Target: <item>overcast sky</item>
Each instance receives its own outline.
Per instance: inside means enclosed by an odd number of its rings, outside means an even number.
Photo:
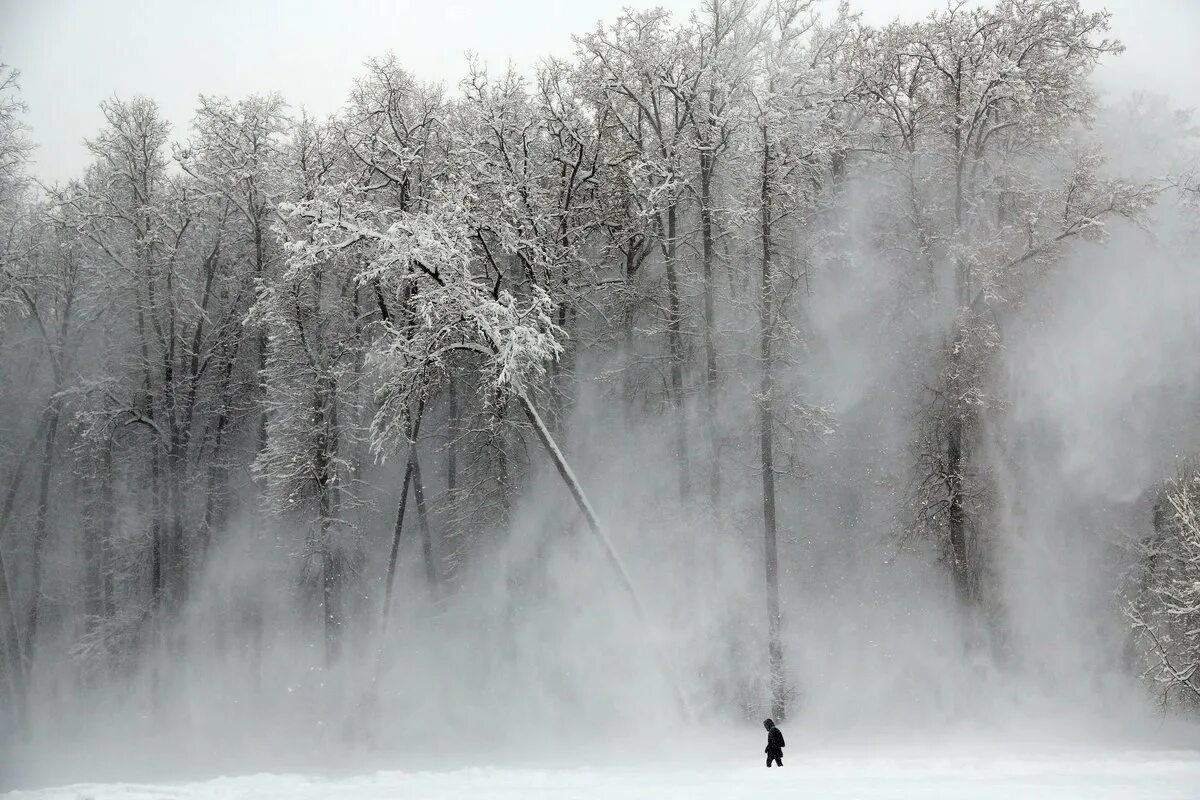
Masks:
[[[598,20],[612,21],[625,5],[662,5],[685,17],[699,0],[667,0],[642,4],[634,0],[341,0],[103,0],[0,0],[0,60],[21,69],[23,94],[30,108],[27,118],[39,147],[34,172],[46,181],[63,180],[82,172],[88,160],[81,139],[93,135],[102,122],[96,105],[106,97],[143,94],[155,98],[174,127],[174,138],[184,140],[197,93],[235,97],[277,89],[295,109],[303,106],[320,116],[340,107],[364,60],[392,50],[415,75],[453,87],[463,75],[466,51],[497,67],[511,60],[524,68],[547,54],[569,55],[572,35],[590,31]],[[1101,70],[1101,81],[1118,92],[1152,85],[1189,107],[1200,105],[1200,0],[1083,0],[1086,6],[1113,10],[1115,31],[1129,50]],[[944,0],[858,0],[852,3],[873,23],[918,16],[944,4]]]

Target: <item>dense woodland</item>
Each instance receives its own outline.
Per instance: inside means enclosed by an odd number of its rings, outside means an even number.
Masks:
[[[421,679],[387,670],[385,651],[405,649],[413,625],[433,626],[479,574],[507,572],[509,588],[538,581],[496,553],[539,505],[545,543],[569,539],[648,637],[640,641],[684,711],[785,715],[808,688],[795,664],[807,642],[787,634],[809,549],[796,512],[812,493],[837,494],[841,524],[876,528],[878,563],[900,554],[927,563],[953,613],[1002,642],[1006,613],[994,556],[1004,545],[1003,510],[1015,501],[994,468],[993,421],[1010,407],[997,369],[1011,321],[1078,247],[1102,247],[1113,226],[1150,227],[1163,206],[1199,221],[1200,182],[1186,165],[1192,123],[1148,97],[1179,169],[1128,175],[1106,154],[1093,68],[1122,51],[1107,14],[1084,11],[1077,0],[1000,0],[990,7],[953,3],[920,20],[869,27],[848,7],[794,0],[707,0],[685,21],[658,10],[631,11],[575,39],[575,56],[522,70],[469,62],[459,86],[428,85],[400,53],[368,59],[337,114],[318,120],[279,96],[199,97],[190,130],[172,130],[151,97],[113,98],[102,103],[105,124],[85,144],[94,161],[76,181],[46,186],[34,179],[17,64],[0,71],[0,612],[5,727],[21,732],[108,686],[150,709],[180,673],[172,666],[205,657],[271,684],[272,630],[304,643],[314,671],[336,674],[348,662],[373,685]],[[1200,700],[1200,477],[1190,468],[1162,473],[1114,561],[1126,577],[1105,612],[1123,626],[1126,667],[1152,698],[1178,708]],[[668,560],[677,585],[702,595],[722,569],[701,531],[719,531],[752,569],[723,625],[736,632],[741,685],[719,687],[658,630],[663,611],[641,563]],[[879,444],[815,376],[814,309],[875,299],[871,339],[884,344],[897,446]],[[654,510],[633,538],[620,521],[641,486]],[[863,473],[817,474],[832,452],[857,451]],[[623,475],[603,469],[604,452],[629,456]],[[488,630],[500,651],[513,644],[502,625]],[[201,595],[215,622],[197,621]]]

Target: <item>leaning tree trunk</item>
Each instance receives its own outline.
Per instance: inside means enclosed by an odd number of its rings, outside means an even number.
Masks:
[[[773,395],[774,381],[772,357],[772,335],[771,305],[773,282],[773,267],[771,258],[772,198],[771,174],[772,158],[767,130],[764,126],[761,198],[761,279],[759,313],[761,374],[759,414],[766,584],[768,625],[768,661],[772,714],[775,719],[784,719],[786,711],[786,694],[781,637],[781,618],[778,579],[777,529],[775,478],[773,458]]]
[[[630,576],[610,539],[601,525],[598,517],[569,465],[544,422],[524,390],[519,389],[515,392],[518,400],[537,435],[586,520],[590,531],[599,543],[622,588],[630,601],[637,618],[644,626],[647,622],[646,615]],[[661,648],[656,647],[656,654],[666,677],[671,684],[676,700],[682,714],[690,718],[690,708],[667,655]]]
[[[440,574],[437,552],[430,524],[418,454],[414,443],[410,449],[411,477],[422,541],[422,552],[425,569],[427,585],[432,595],[437,596]]]
[[[384,603],[381,615],[381,636],[386,634],[391,611],[399,549],[402,538],[403,526],[406,511],[409,488],[412,481],[416,463],[415,443],[419,434],[424,406],[423,399],[418,405],[413,421],[408,459],[402,483],[385,581],[385,592]]]
[[[409,491],[417,467],[416,456],[416,445],[424,409],[423,398],[418,404],[409,436],[410,447],[399,498],[385,580],[383,605],[381,611],[379,638],[375,653],[370,682],[365,687],[359,702],[358,720],[365,723],[369,716],[369,711],[377,697],[376,690],[383,664],[384,644],[389,626],[400,547]]]

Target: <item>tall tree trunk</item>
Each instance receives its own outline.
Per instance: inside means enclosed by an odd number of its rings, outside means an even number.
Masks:
[[[223,525],[228,499],[226,495],[227,482],[226,469],[221,463],[224,432],[227,423],[227,414],[224,408],[219,412],[214,434],[214,444],[206,472],[205,487],[205,506],[201,538],[196,547],[198,559],[206,555],[211,543],[214,529]]]
[[[712,452],[709,490],[714,509],[719,505],[722,481],[720,445],[716,403],[717,383],[717,361],[715,341],[715,292],[713,273],[714,241],[711,187],[715,166],[715,157],[710,149],[700,149],[700,168],[701,186],[700,209],[701,224],[704,320],[705,380],[705,397],[707,416]]]
[[[187,590],[189,559],[186,546],[185,531],[185,469],[179,453],[174,442],[166,455],[169,527],[167,564],[168,568],[167,593],[168,606],[173,613],[182,607]]]
[[[636,350],[634,333],[635,313],[636,309],[632,298],[634,281],[640,265],[638,258],[639,246],[632,236],[627,243],[628,249],[624,251],[624,285],[626,296],[623,300],[622,327],[622,338],[625,362],[624,379],[624,392],[626,403],[631,404],[637,388],[637,383],[634,370],[629,367],[635,362],[634,358]]]
[[[332,539],[332,520],[329,505],[328,492],[321,492],[321,508],[319,520],[319,545],[321,549],[322,583],[322,603],[325,661],[327,667],[335,663],[340,651],[340,633],[341,619],[339,603],[339,576],[338,561]]]
[[[173,374],[183,374],[183,398],[176,403],[177,392],[173,389],[170,394],[172,401],[167,410],[170,429],[168,456],[168,470],[170,481],[171,570],[175,573],[171,583],[172,602],[175,608],[180,608],[188,593],[190,580],[197,564],[196,553],[192,552],[194,538],[188,536],[187,520],[187,495],[191,477],[189,465],[199,369],[198,354],[193,351],[188,370],[173,370]],[[198,342],[202,326],[198,322],[195,342]],[[177,403],[183,411],[177,414],[174,407]]]
[[[41,417],[39,424],[19,457],[13,461],[14,471],[10,479],[3,505],[0,509],[0,538],[1,540],[11,520],[17,497],[28,467],[32,462],[32,456],[38,445],[43,442],[43,436],[50,417],[50,408]]]
[[[948,424],[946,455],[947,478],[946,483],[949,496],[948,518],[949,534],[952,562],[952,577],[956,595],[960,602],[968,604],[974,600],[972,575],[967,542],[967,516],[964,504],[962,471],[964,467],[963,442],[965,422],[960,411],[952,410]]]
[[[266,384],[264,378],[267,362],[268,349],[266,327],[260,324],[257,333],[257,380],[256,384],[258,403],[260,409],[256,440],[256,459],[266,449],[267,439]],[[252,225],[255,251],[254,272],[256,280],[261,284],[265,277],[265,252],[261,222],[253,218]],[[264,504],[260,497],[259,505]]]
[[[549,411],[548,415],[556,435],[562,436],[565,429],[564,415],[567,407],[566,395],[565,366],[566,353],[565,348],[559,358],[551,360],[547,367],[547,384],[549,399]],[[565,301],[560,301],[555,314],[556,318],[555,322],[561,329],[566,330],[567,322],[567,310]]]
[[[162,600],[163,586],[162,493],[161,468],[158,443],[152,435],[149,462],[151,487],[151,516],[150,557],[151,611],[147,618],[153,627],[157,627]],[[142,364],[142,392],[138,402],[140,413],[147,418],[154,418],[155,406],[149,340],[146,321],[146,304],[142,300],[139,287],[137,301],[136,324]],[[149,269],[145,268],[145,280],[147,287],[152,284]]]
[[[330,377],[321,383],[314,396],[314,417],[319,433],[316,449],[317,462],[315,472],[318,486],[319,546],[321,555],[322,603],[326,666],[333,664],[340,654],[343,619],[341,607],[342,558],[333,539],[334,525],[338,515],[337,460],[340,436],[337,426],[337,381],[330,369]]]
[[[165,600],[171,614],[181,606],[186,577],[184,545],[183,492],[183,470],[180,456],[181,434],[178,419],[178,393],[175,357],[176,345],[172,272],[169,266],[166,272],[166,305],[169,317],[166,327],[166,345],[162,358],[162,382],[163,412],[160,423],[164,429],[163,440],[165,466],[164,477],[165,492],[164,526],[167,531],[164,544]],[[181,647],[182,628],[176,625],[170,632],[170,640],[173,650]]]
[[[88,631],[93,630],[97,621],[104,615],[103,559],[104,519],[102,487],[99,493],[91,491],[81,528],[81,540],[80,546],[83,553],[83,560],[80,566],[83,592],[83,613]]]
[[[973,572],[967,538],[969,521],[965,501],[964,473],[966,468],[966,439],[969,433],[965,410],[960,399],[966,387],[958,385],[962,372],[963,342],[971,311],[970,264],[959,254],[955,263],[955,288],[958,313],[955,318],[956,327],[949,355],[949,383],[945,388],[949,398],[949,417],[947,421],[946,456],[946,485],[948,496],[948,532],[952,561],[952,578],[957,598],[964,604],[972,604],[975,599]],[[964,161],[959,148],[955,181],[955,240],[958,245],[964,229]],[[959,131],[955,130],[956,148],[959,144]]]
[[[668,341],[670,357],[671,402],[676,416],[676,431],[675,456],[678,462],[679,494],[681,500],[686,501],[690,496],[690,467],[688,453],[688,428],[686,404],[684,395],[683,372],[685,359],[682,337],[682,318],[679,279],[677,267],[677,205],[672,201],[667,210],[667,222],[665,252],[665,261],[668,289]]]
[[[39,425],[19,457],[13,462],[14,468],[0,513],[0,600],[3,604],[3,618],[0,622],[4,633],[3,639],[6,656],[5,667],[19,713],[25,707],[25,675],[26,659],[22,643],[22,625],[8,579],[9,574],[3,551],[4,534],[12,517],[16,499],[37,446],[42,443],[50,414],[49,410],[41,418]]]
[[[256,375],[254,399],[259,410],[255,444],[255,463],[266,449],[268,440],[267,388],[265,378],[268,356],[268,340],[265,326],[259,324],[256,333]],[[251,632],[251,656],[254,663],[253,676],[256,690],[260,689],[264,646],[264,593],[258,590],[249,597],[250,607],[247,614]],[[257,488],[251,520],[252,530],[256,536],[262,536],[267,526],[267,514],[266,487],[264,482],[256,480]],[[251,220],[255,248],[254,273],[259,286],[265,281],[266,258],[261,221],[255,216]],[[248,207],[253,208],[253,200]],[[323,563],[323,581],[325,567]]]
[[[49,504],[49,492],[54,468],[56,441],[61,409],[53,399],[44,435],[38,491],[38,495],[30,572],[33,580],[32,591],[24,639],[25,675],[32,675],[32,669],[36,654],[37,641],[42,609],[42,556],[48,532]]]
[[[268,438],[267,388],[265,378],[268,356],[268,340],[265,326],[259,324],[256,333],[256,380],[254,386],[254,399],[259,410],[255,443],[255,463],[266,449]],[[263,610],[264,592],[258,591],[251,595],[247,615],[251,632],[251,652],[253,678],[256,691],[260,688],[264,647]],[[257,490],[254,501],[251,525],[256,536],[262,536],[267,524],[266,489],[264,482],[257,481]],[[262,228],[257,219],[251,219],[255,248],[254,275],[260,286],[265,280],[265,260]],[[322,551],[322,612],[325,619],[326,635],[326,662],[331,658],[328,641],[329,625],[329,609],[325,586],[328,566],[326,562],[327,553]],[[321,531],[323,548],[325,532]],[[223,470],[220,478],[226,479]],[[322,520],[323,526],[328,520]]]
[[[160,649],[164,627],[166,555],[164,544],[164,510],[162,460],[157,441],[153,440],[152,453],[150,458],[151,482],[150,580],[151,584],[150,612],[146,619],[149,627],[149,638],[153,645],[150,685],[151,698],[156,713],[163,713],[163,666]]]
[[[445,499],[445,512],[446,526],[442,538],[453,548],[457,529],[456,507],[457,503],[458,471],[458,452],[461,424],[457,382],[455,375],[450,375],[448,382],[448,402],[447,439],[445,469],[446,486]],[[448,570],[453,571],[453,560],[447,564]]]
[[[155,618],[162,606],[164,590],[165,560],[163,533],[163,503],[162,499],[163,487],[161,459],[156,446],[150,460],[152,501],[150,569],[151,591]]]
[[[97,568],[100,576],[101,596],[101,614],[106,617],[111,617],[115,611],[115,602],[112,563],[112,538],[115,522],[116,509],[113,467],[113,442],[111,436],[106,439],[102,464],[101,491],[100,562]]]
[[[774,382],[772,354],[773,325],[772,321],[773,267],[771,258],[772,196],[771,176],[773,165],[768,130],[764,127],[762,131],[763,141],[761,200],[761,282],[759,307],[761,376],[759,410],[766,588],[768,624],[768,661],[772,714],[776,720],[786,716],[786,693],[781,636],[781,617],[778,580],[776,493],[773,454],[773,398]]]
[[[231,500],[228,496],[228,469],[223,463],[224,434],[228,424],[230,407],[232,403],[231,392],[233,373],[240,344],[239,339],[232,344],[221,379],[221,388],[217,394],[218,412],[213,434],[213,445],[208,457],[205,484],[205,508],[201,540],[197,545],[198,554],[203,557],[211,543],[214,530],[224,526],[228,513]],[[204,452],[204,445],[200,444],[200,452]]]
[[[496,477],[499,490],[498,496],[500,509],[500,517],[497,521],[498,528],[506,526],[511,518],[512,511],[510,493],[509,463],[506,436],[504,428],[504,420],[507,414],[507,407],[505,403],[498,410],[494,436],[496,456]]]
[[[458,440],[461,422],[456,379],[452,374],[448,380],[448,410],[447,433],[446,474],[446,488],[448,497],[452,500],[457,487],[458,468],[457,463]]]
[[[10,707],[14,709],[17,725],[23,727],[26,720],[26,700],[24,658],[16,612],[8,579],[8,567],[3,554],[2,537],[0,537],[0,601],[3,605],[3,632],[4,672],[9,685]]]

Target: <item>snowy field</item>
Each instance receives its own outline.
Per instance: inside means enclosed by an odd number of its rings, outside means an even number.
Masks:
[[[176,784],[103,783],[81,784],[1,795],[6,800],[379,800],[390,798],[422,800],[561,798],[565,800],[627,800],[659,798],[666,800],[770,800],[801,797],[816,800],[931,800],[955,798],[966,800],[1195,800],[1200,797],[1200,751],[1095,751],[1070,753],[949,755],[942,757],[926,753],[792,755],[783,771],[739,762],[704,762],[693,767],[678,761],[653,766],[623,767],[615,766],[547,769],[482,767],[448,771],[385,771],[361,775],[261,774]]]

